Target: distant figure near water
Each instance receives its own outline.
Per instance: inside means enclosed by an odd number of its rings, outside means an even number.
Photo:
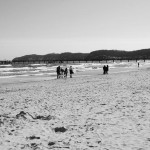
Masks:
[[[73,72],[74,74],[73,69],[71,65],[69,69],[70,73],[70,78],[72,78],[72,76]]]
[[[65,68],[64,73],[64,77],[67,78],[68,70],[69,69]]]
[[[106,68],[106,72],[108,75],[109,68],[108,64]]]
[[[60,71],[61,69],[59,65],[56,69],[57,75],[57,79],[60,78]]]
[[[64,69],[62,67],[60,70],[60,75],[62,79],[64,76]]]
[[[103,69],[103,74],[105,74],[106,66],[104,64]]]
[[[138,69],[139,67],[139,61],[138,63]]]
[[[108,74],[109,66],[107,65],[106,67],[104,64],[103,69],[103,74]]]

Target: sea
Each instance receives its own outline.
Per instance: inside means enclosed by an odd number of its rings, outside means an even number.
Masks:
[[[136,60],[131,61],[131,59],[128,63],[128,61],[113,61],[89,62],[85,62],[77,63],[79,62],[72,63],[50,64],[29,64],[23,65],[25,64],[13,65],[0,65],[0,78],[9,78],[21,76],[21,77],[26,76],[40,76],[47,75],[53,78],[55,75],[56,77],[56,67],[59,66],[64,69],[67,67],[69,69],[70,66],[72,66],[74,71],[74,73],[81,72],[88,70],[102,70],[103,66],[105,65],[109,65],[109,68],[128,68],[132,69],[133,68],[137,68],[139,62],[140,66],[140,68],[143,67],[149,67],[150,65],[150,60],[142,61],[144,60],[134,61]]]

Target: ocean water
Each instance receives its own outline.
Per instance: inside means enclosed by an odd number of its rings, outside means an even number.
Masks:
[[[47,75],[52,77],[56,76],[56,67],[59,65],[60,65],[64,70],[67,66],[68,70],[70,66],[72,66],[75,73],[84,71],[89,70],[96,70],[103,69],[101,68],[105,65],[109,65],[110,70],[112,68],[132,68],[130,69],[137,67],[137,63],[139,62],[140,63],[140,67],[149,67],[150,65],[150,61],[148,60],[145,61],[141,60],[137,62],[135,61],[121,61],[123,62],[118,61],[112,62],[113,61],[104,62],[82,63],[78,63],[62,64],[29,64],[25,66],[20,66],[22,65],[17,66],[7,65],[0,65],[0,78],[7,78],[21,76],[38,76]]]

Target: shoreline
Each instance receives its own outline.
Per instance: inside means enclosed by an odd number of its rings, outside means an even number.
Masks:
[[[6,76],[0,77],[0,83],[5,81],[8,82],[6,81],[16,80],[14,81],[21,80],[28,80],[28,78],[30,82],[33,79],[34,80],[38,79],[36,80],[44,79],[45,77],[45,80],[50,79],[48,80],[52,80],[56,79],[56,73],[48,74],[48,73],[46,74],[30,75],[26,75],[10,76]],[[109,71],[108,75],[116,73],[116,74],[119,73],[132,72],[136,71],[145,70],[148,68],[146,67],[140,68],[132,67],[134,68],[124,67],[120,67],[116,68],[110,68]],[[73,74],[73,78],[76,77],[84,76],[88,76],[103,75],[103,71],[102,68],[98,69],[88,70],[76,72]],[[70,78],[70,76],[68,72],[68,77],[66,78]]]

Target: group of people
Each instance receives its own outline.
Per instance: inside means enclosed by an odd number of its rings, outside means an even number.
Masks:
[[[62,78],[67,78],[68,72],[68,68],[67,67],[64,69],[59,66],[56,68],[57,75],[57,79]],[[73,70],[72,66],[69,67],[70,78],[72,78],[72,74],[74,73]]]
[[[67,78],[68,70],[67,66],[65,69],[64,69],[59,66],[58,66],[56,70],[57,74],[57,79],[60,78]],[[109,68],[109,66],[108,65],[104,65],[103,68],[103,74],[108,74]],[[74,74],[72,66],[69,67],[70,78],[72,78],[72,74]],[[138,66],[139,68],[140,64],[138,61]]]
[[[67,67],[64,69],[59,66],[56,68],[57,75],[57,79],[62,78],[67,78],[68,72],[70,73],[70,78],[72,78],[72,74],[74,74],[72,66],[69,67],[69,70]],[[106,67],[104,64],[103,69],[103,74],[108,74],[109,68],[108,64]]]
[[[108,74],[109,68],[108,64],[106,67],[104,64],[103,69],[103,74]]]

